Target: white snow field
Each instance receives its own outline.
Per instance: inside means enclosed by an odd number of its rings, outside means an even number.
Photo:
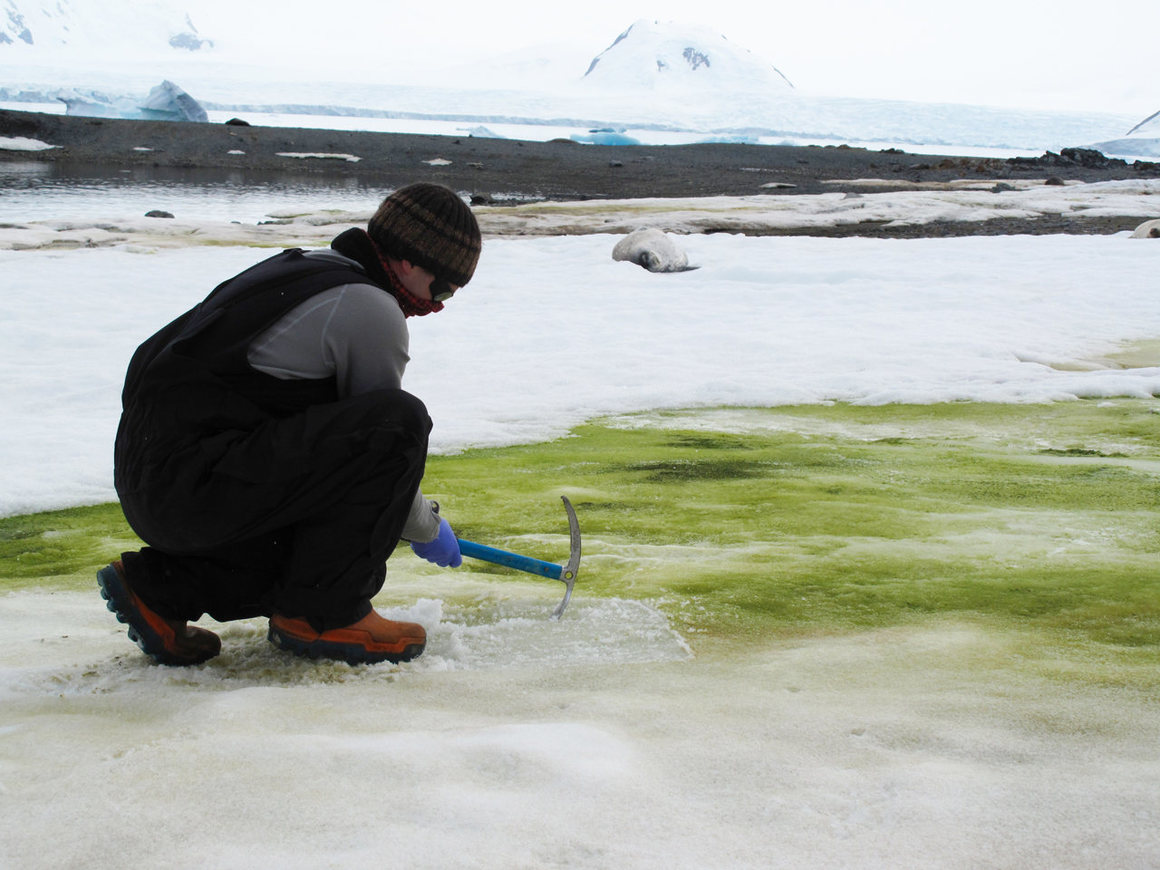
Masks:
[[[21,590],[0,598],[0,868],[168,866],[317,868],[385,865],[415,867],[1148,868],[1160,852],[1158,699],[1129,687],[1057,679],[1058,662],[1028,656],[1022,638],[962,621],[807,640],[776,639],[698,656],[653,603],[575,598],[561,622],[546,619],[560,592],[555,583],[480,584],[480,606],[468,612],[443,603],[471,589],[470,580],[411,559],[393,559],[379,609],[426,624],[432,637],[426,655],[406,666],[352,667],[295,660],[265,642],[263,619],[220,626],[226,651],[202,667],[178,670],[151,666],[92,592]],[[477,277],[439,316],[412,321],[413,359],[405,384],[430,404],[439,451],[553,438],[589,417],[660,408],[817,402],[1051,401],[1160,394],[1160,368],[1118,368],[1106,355],[1160,337],[1159,244],[1118,235],[885,240],[677,236],[697,271],[658,275],[610,257],[618,234],[487,240]],[[99,232],[95,220],[75,231],[47,225],[4,230],[0,371],[6,416],[0,439],[5,468],[0,507],[4,514],[111,499],[111,446],[123,369],[135,345],[226,277],[273,249],[191,244],[226,230],[206,222],[201,233],[107,232],[96,248],[52,246],[63,232]],[[287,226],[265,244],[324,243],[335,227]]]
[[[503,619],[477,632],[490,649],[487,666],[456,661],[447,648],[477,644],[469,629],[443,622],[432,635],[432,652],[404,667],[309,663],[281,654],[263,640],[264,623],[232,623],[221,630],[227,652],[198,669],[153,667],[132,647],[94,594],[15,592],[0,601],[0,770],[0,866],[7,868],[252,867],[675,868],[1151,868],[1157,855],[1157,699],[1121,687],[1085,688],[1053,680],[1044,662],[1024,662],[1019,639],[959,623],[802,641],[771,641],[727,657],[685,658],[679,644],[655,634],[651,660],[625,661],[621,647],[641,648],[639,619],[615,612],[634,604],[575,601],[561,622]],[[530,628],[545,647],[538,661],[524,655]],[[423,601],[405,615],[430,620],[435,608]]]
[[[1160,338],[1160,294],[1156,294],[1159,245],[1122,234],[1110,236],[1021,236],[902,240],[753,237],[724,234],[675,236],[697,270],[658,275],[611,257],[620,235],[604,234],[527,239],[488,238],[475,279],[440,315],[412,321],[412,360],[404,384],[427,402],[435,423],[433,446],[436,453],[556,438],[590,417],[657,408],[835,401],[875,403],[956,401],[1043,402],[1087,397],[1160,395],[1160,369],[1112,367],[1097,361],[1128,344]],[[347,225],[246,226],[142,219],[117,221],[45,222],[0,229],[0,246],[35,245],[37,250],[0,250],[5,317],[0,323],[0,391],[7,413],[0,440],[7,471],[0,485],[0,515],[114,500],[111,450],[124,371],[133,349],[156,329],[204,297],[216,284],[285,244],[324,245]],[[987,193],[958,206],[938,195],[925,206],[908,193],[874,195],[885,203],[877,208],[951,217],[1004,208],[1004,197]],[[824,197],[769,197],[781,221],[796,207],[798,220],[820,223],[846,220],[847,199]],[[1136,201],[1160,209],[1160,183],[1131,182]],[[1071,187],[1054,189],[1056,213],[1081,194]],[[211,243],[223,239],[260,240],[268,249]],[[705,204],[676,201],[690,222]],[[1109,185],[1089,185],[1092,212]],[[85,239],[101,247],[56,248]],[[719,213],[730,201],[714,198],[710,207]]]

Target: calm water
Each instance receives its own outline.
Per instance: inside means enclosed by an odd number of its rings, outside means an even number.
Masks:
[[[140,216],[153,209],[165,210],[180,219],[235,221],[254,224],[270,217],[272,213],[315,211],[329,209],[372,211],[391,188],[371,185],[360,179],[322,180],[317,176],[208,170],[145,168],[114,170],[103,167],[61,169],[50,164],[31,161],[16,163],[0,163],[0,222],[19,222],[54,218],[83,219]]]

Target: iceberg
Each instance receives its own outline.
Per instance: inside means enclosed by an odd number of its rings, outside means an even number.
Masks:
[[[207,112],[194,98],[172,82],[165,80],[151,90],[141,107],[142,115],[148,119],[204,122],[208,121]]]
[[[630,145],[640,145],[641,141],[620,131],[602,130],[594,130],[587,134],[574,134],[570,136],[570,140],[584,144],[609,145],[617,146]]]
[[[208,122],[208,115],[204,108],[190,95],[171,81],[165,80],[152,89],[143,100],[125,97],[112,97],[96,92],[61,91],[56,98],[66,104],[66,114],[79,116],[153,120]]]

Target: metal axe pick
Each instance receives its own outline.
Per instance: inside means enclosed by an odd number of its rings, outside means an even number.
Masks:
[[[461,555],[564,582],[566,589],[563,599],[553,612],[552,618],[559,620],[569,602],[578,573],[581,554],[581,538],[578,522],[572,505],[566,496],[561,496],[568,517],[571,547],[570,558],[565,565],[556,564],[502,550],[458,538]]]

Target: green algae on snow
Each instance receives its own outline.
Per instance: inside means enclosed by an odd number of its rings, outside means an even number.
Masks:
[[[0,519],[0,590],[36,586],[58,587],[79,582],[95,585],[95,572],[124,550],[142,546],[125,520],[119,505],[113,504],[74,508]]]
[[[583,532],[584,556],[576,595],[634,597],[656,601],[694,645],[868,629],[953,619],[1017,630],[1160,661],[1160,581],[1155,568],[1160,542],[1160,422],[1155,401],[1117,400],[1031,405],[818,406],[654,412],[595,421],[554,442],[431,457],[423,490],[443,502],[459,536],[554,561],[566,558],[566,523],[557,498],[566,494],[576,506]],[[114,504],[0,520],[0,588],[92,583],[92,571],[134,540]],[[473,578],[504,583],[505,571],[479,563],[464,563]]]
[[[589,593],[649,596],[664,600],[681,626],[718,636],[850,630],[951,615],[1083,635],[1100,642],[1160,649],[1160,582],[1154,569],[1160,542],[1160,419],[1149,402],[1121,401],[1025,406],[962,404],[869,407],[823,406],[640,414],[579,428],[573,437],[549,444],[447,456],[428,475],[459,515],[487,517],[486,532],[516,543],[522,533],[548,534],[559,520],[549,504],[552,493],[569,494],[580,516],[586,544],[582,584]],[[508,496],[500,504],[491,501],[497,490]]]

